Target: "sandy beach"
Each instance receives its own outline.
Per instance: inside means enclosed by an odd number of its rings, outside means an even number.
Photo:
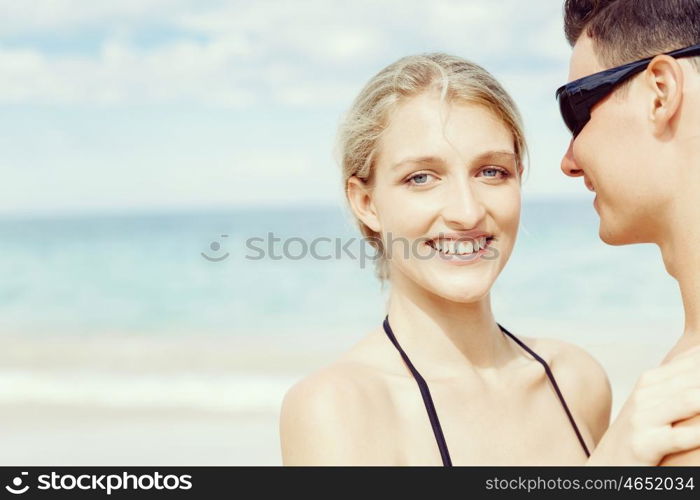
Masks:
[[[0,345],[0,465],[281,465],[278,432],[278,413],[284,391],[308,370],[315,369],[333,356],[332,349],[317,354],[307,347],[302,353],[287,345],[282,351],[274,342],[239,342],[222,338],[140,338],[132,336],[107,335],[99,340],[74,337],[43,339],[4,336]]]
[[[209,465],[276,465],[280,463],[276,413],[242,414],[185,410],[171,410],[113,409],[96,406],[22,405],[1,405],[0,410],[2,414],[0,465],[140,465],[144,466]]]
[[[116,334],[97,337],[24,338],[19,336],[3,336],[0,347],[0,465],[280,465],[278,415],[280,403],[287,388],[304,375],[331,361],[346,344],[338,343],[299,342],[291,345],[268,339],[238,341],[221,337],[158,338]],[[584,341],[577,343],[594,355],[607,370],[614,390],[614,417],[642,371],[659,363],[673,339],[659,339],[658,343],[634,342],[634,333],[615,329],[609,342]],[[539,328],[547,337],[556,334],[556,327]],[[532,334],[531,327],[524,327],[524,335]],[[599,332],[594,338],[607,338]]]

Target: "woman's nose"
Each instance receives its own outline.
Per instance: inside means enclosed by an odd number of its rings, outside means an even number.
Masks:
[[[466,229],[476,228],[485,216],[486,210],[478,195],[477,190],[473,189],[469,182],[460,181],[453,183],[444,201],[443,217],[446,223]]]

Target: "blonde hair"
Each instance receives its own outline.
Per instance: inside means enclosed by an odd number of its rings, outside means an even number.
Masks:
[[[387,126],[390,113],[400,102],[426,92],[439,91],[441,100],[456,100],[483,105],[501,119],[514,135],[514,145],[518,166],[522,167],[527,151],[521,117],[512,99],[492,75],[478,65],[459,57],[441,53],[429,53],[404,57],[388,66],[375,75],[363,88],[344,117],[339,128],[337,149],[339,150],[343,184],[347,203],[348,199],[347,187],[349,179],[354,175],[371,187],[374,181],[374,169],[379,139]],[[389,267],[384,252],[384,246],[380,235],[356,218],[361,233],[378,252],[375,271],[382,284],[389,278]]]

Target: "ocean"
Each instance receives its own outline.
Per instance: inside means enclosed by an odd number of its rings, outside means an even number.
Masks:
[[[0,384],[1,441],[5,444],[0,463],[189,464],[280,464],[277,416],[285,393],[298,380],[331,361],[342,351],[382,322],[386,297],[374,275],[373,263],[335,253],[335,240],[345,244],[355,238],[348,250],[359,255],[359,233],[345,211],[333,205],[301,208],[252,208],[221,211],[98,216],[10,217],[0,218]],[[496,320],[518,335],[555,337],[584,347],[603,364],[614,386],[614,415],[642,371],[657,364],[682,329],[682,309],[676,283],[665,272],[656,246],[609,247],[597,239],[598,217],[588,202],[528,202],[523,207],[521,228],[513,255],[491,292]],[[308,253],[300,259],[302,241],[309,243],[316,238],[330,238],[318,241],[317,258]],[[253,259],[272,237],[276,239],[264,258]],[[279,258],[286,244],[286,258]]]
[[[356,337],[381,322],[386,296],[374,275],[372,260],[353,259],[333,245],[355,240],[348,250],[360,257],[359,234],[346,212],[336,205],[298,208],[250,208],[225,211],[0,219],[0,276],[0,328],[1,332],[33,336],[64,334],[94,336],[132,332],[152,337],[191,334],[290,339],[322,337],[329,328],[338,336]],[[665,273],[658,248],[652,245],[609,247],[597,239],[598,218],[589,202],[528,202],[523,207],[520,232],[513,255],[493,289],[492,298],[498,321],[514,326],[535,320],[566,324],[598,322],[608,324],[661,324],[682,314],[676,282]],[[302,253],[304,242],[326,237],[316,244],[318,258]],[[271,234],[278,239],[269,248]]]

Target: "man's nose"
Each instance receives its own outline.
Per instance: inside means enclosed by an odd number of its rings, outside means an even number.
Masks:
[[[577,177],[583,175],[583,170],[579,168],[575,161],[573,157],[573,139],[572,139],[567,150],[562,159],[561,164],[561,169],[565,175],[573,177]]]

